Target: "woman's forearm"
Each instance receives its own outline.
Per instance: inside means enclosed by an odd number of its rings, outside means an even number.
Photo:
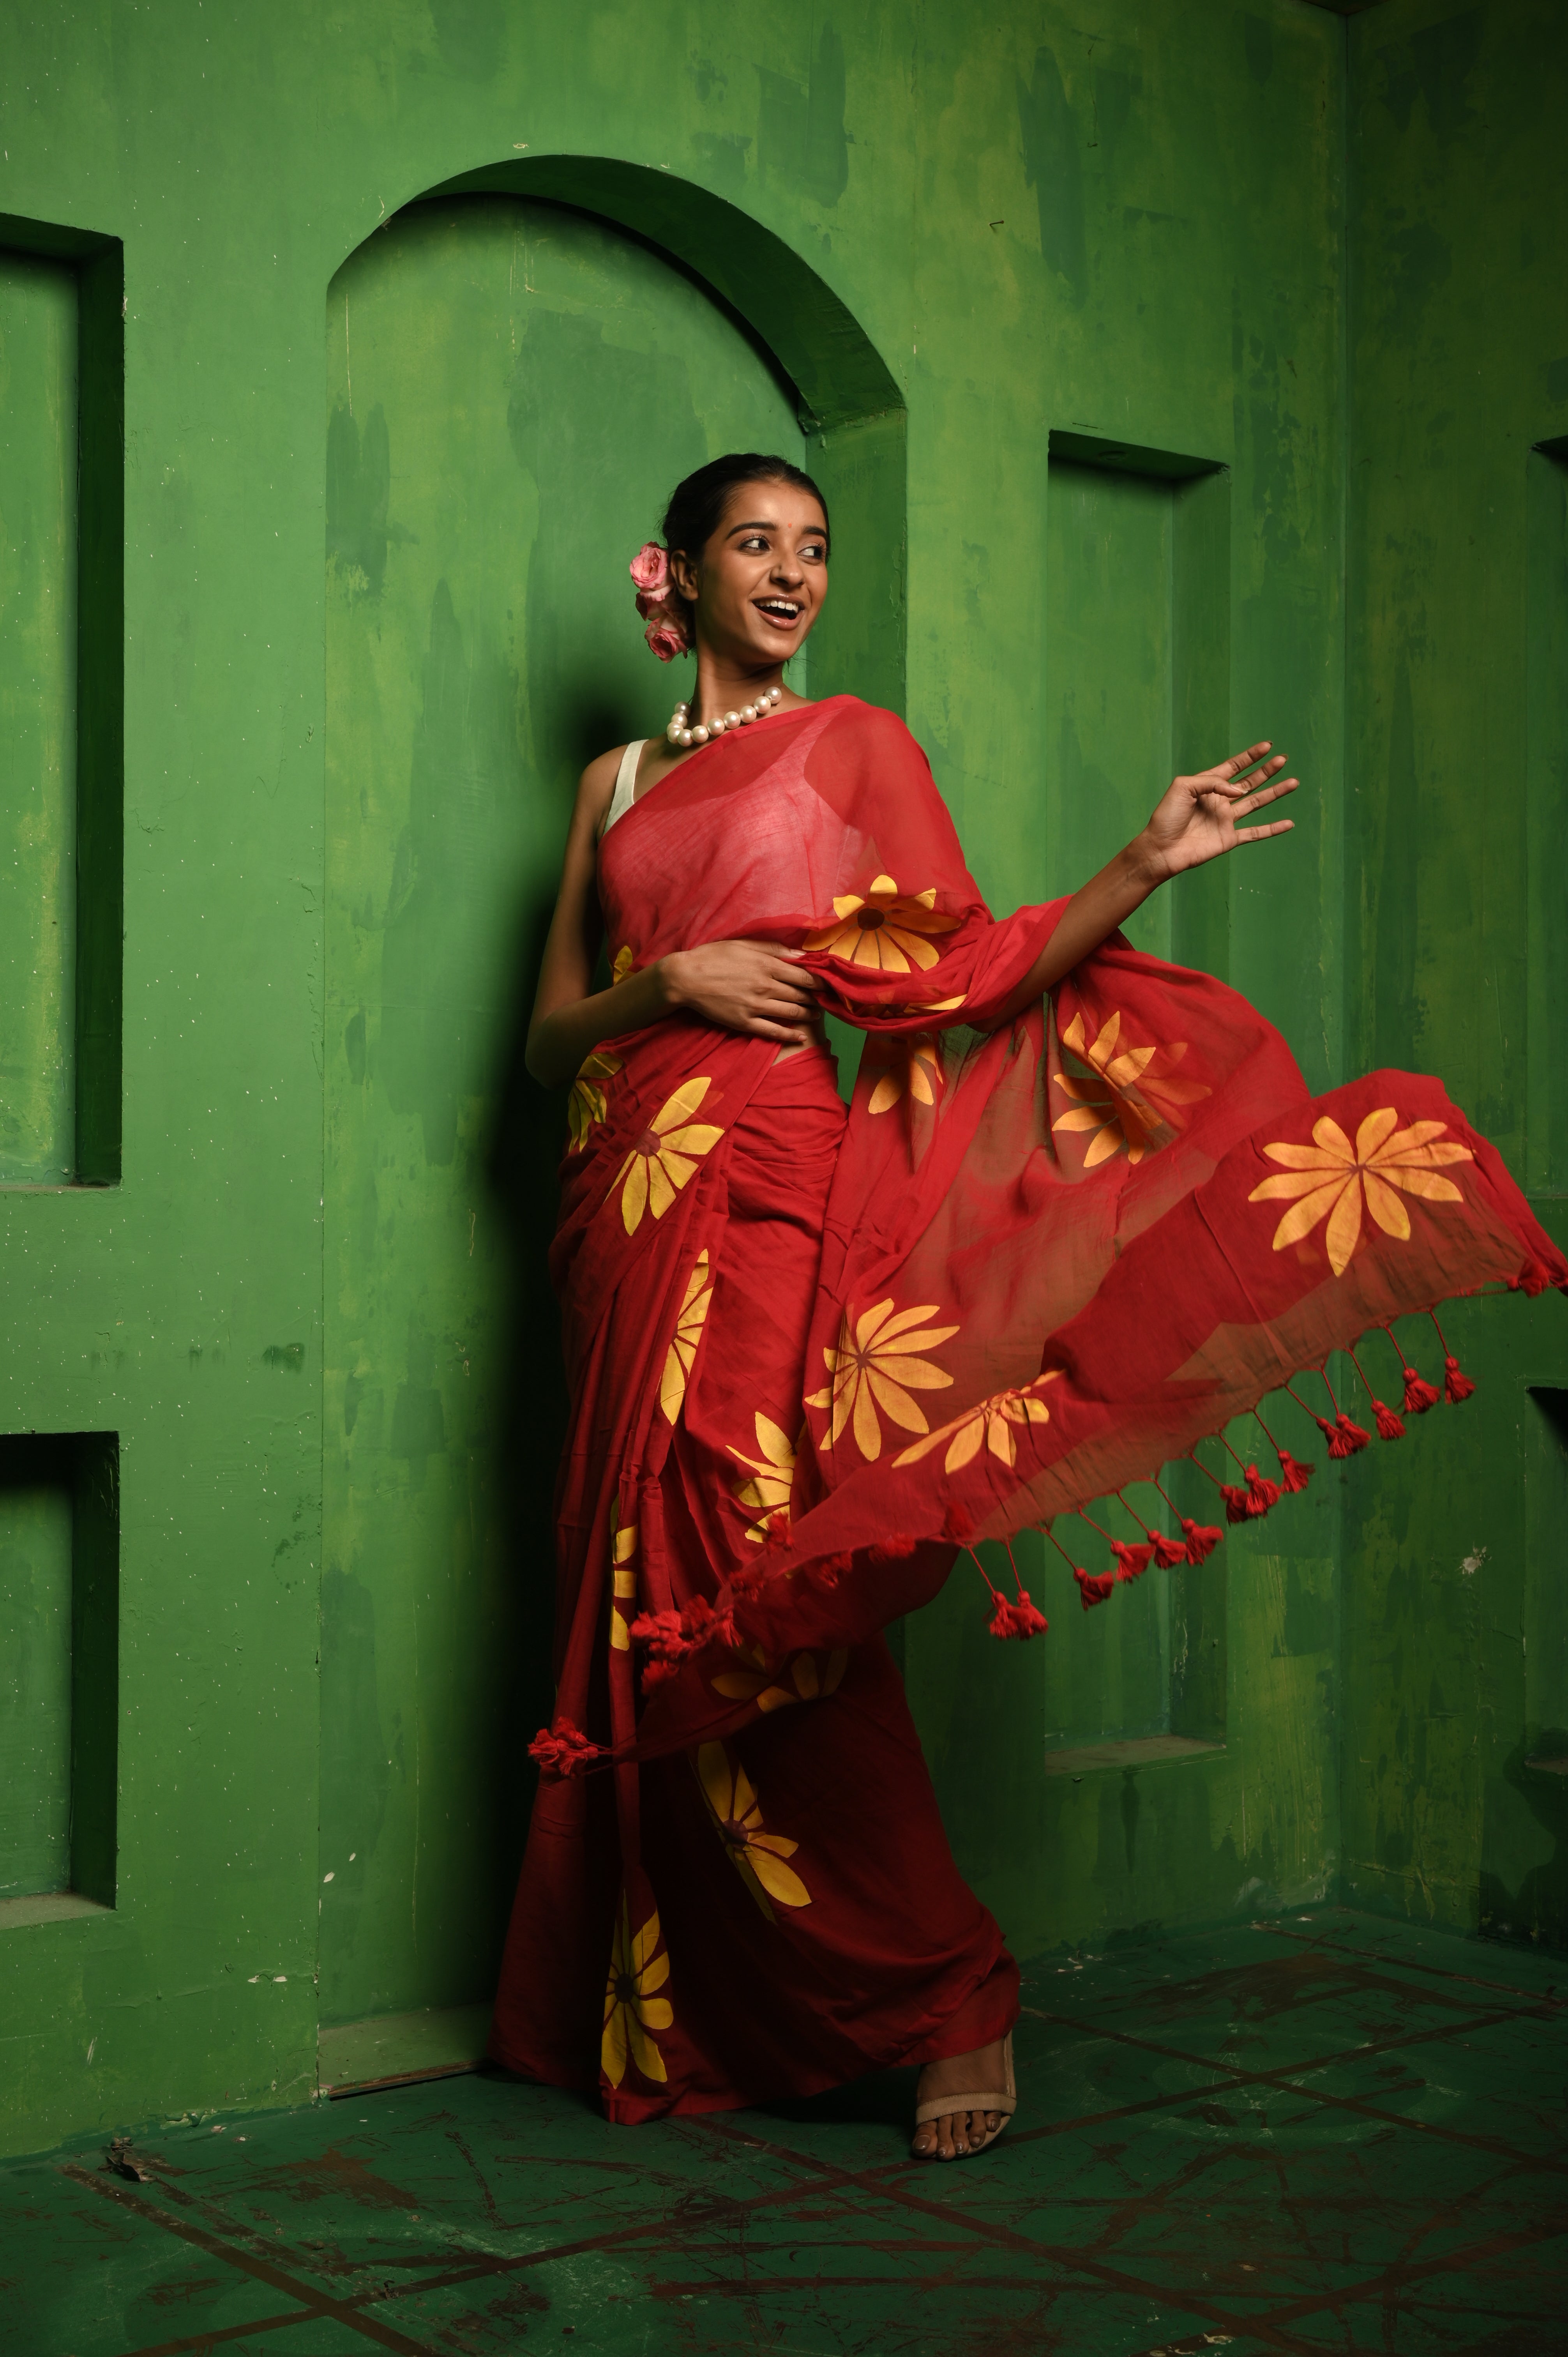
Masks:
[[[646,1028],[671,1013],[675,1001],[660,960],[604,990],[535,1018],[530,1028],[524,1061],[532,1077],[546,1087],[562,1086],[574,1078],[586,1057],[601,1040]]]
[[[1046,946],[1012,996],[998,1021],[1007,1021],[1050,990],[1098,947],[1144,903],[1164,877],[1141,836],[1129,845],[1072,897]]]

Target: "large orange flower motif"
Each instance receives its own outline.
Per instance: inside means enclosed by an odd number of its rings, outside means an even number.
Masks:
[[[662,2085],[667,2080],[666,2065],[650,2031],[671,2028],[675,2018],[669,1999],[652,1994],[667,1983],[670,1968],[668,1953],[656,1953],[660,1938],[659,1914],[655,1911],[633,1937],[624,1893],[615,1931],[606,1995],[600,2058],[604,2075],[612,2087],[619,2088],[628,2057],[645,2079]]]
[[[939,1054],[933,1039],[917,1033],[907,1041],[902,1060],[889,1065],[878,1079],[868,1099],[867,1113],[875,1116],[891,1108],[908,1092],[915,1102],[933,1107],[940,1082]]]
[[[753,1417],[760,1457],[749,1458],[731,1445],[728,1452],[754,1477],[736,1487],[733,1492],[737,1503],[758,1516],[746,1531],[747,1539],[760,1544],[775,1517],[789,1511],[797,1452],[787,1433],[759,1411]]]
[[[791,1839],[766,1832],[759,1800],[743,1767],[732,1759],[723,1742],[711,1742],[698,1747],[696,1765],[703,1792],[727,1851],[751,1894],[769,1920],[775,1920],[769,1900],[794,1909],[811,1904],[809,1889],[784,1860],[796,1853],[800,1845]]]
[[[957,1324],[915,1330],[937,1310],[934,1304],[896,1312],[891,1297],[863,1314],[852,1330],[846,1311],[839,1346],[824,1346],[823,1355],[832,1384],[808,1400],[806,1405],[825,1408],[832,1400],[832,1421],[827,1445],[834,1447],[846,1424],[851,1424],[863,1458],[873,1461],[880,1456],[882,1437],[877,1408],[905,1430],[924,1434],[929,1428],[925,1415],[909,1394],[912,1390],[949,1388],[954,1379],[949,1372],[911,1353],[940,1345],[959,1330]]]
[[[611,1545],[613,1597],[610,1618],[610,1644],[614,1650],[628,1652],[630,1643],[628,1620],[622,1607],[636,1600],[638,1590],[636,1558],[639,1538],[637,1523],[619,1526],[619,1501],[618,1496]]]
[[[1004,1391],[983,1401],[972,1410],[914,1444],[894,1460],[896,1468],[914,1463],[951,1436],[943,1468],[951,1473],[972,1460],[983,1446],[1009,1468],[1016,1462],[1016,1429],[1028,1424],[1047,1424],[1050,1420],[1050,1410],[1038,1395],[1039,1388],[1058,1378],[1061,1370],[1051,1370],[1027,1387]]]
[[[841,1681],[848,1662],[848,1649],[837,1649],[820,1658],[809,1650],[793,1654],[782,1669],[775,1670],[759,1648],[746,1648],[747,1658],[755,1666],[726,1671],[711,1681],[714,1691],[729,1699],[756,1699],[759,1712],[765,1714],[800,1700],[811,1700],[832,1694]]]
[[[660,1380],[660,1405],[666,1420],[673,1424],[680,1415],[689,1377],[714,1294],[707,1250],[703,1250],[689,1277],[672,1339],[668,1350]]]
[[[883,874],[874,880],[865,895],[834,898],[834,923],[806,940],[808,952],[826,952],[874,969],[903,973],[915,966],[925,970],[936,964],[940,952],[928,937],[955,930],[960,920],[935,911],[935,886],[915,896],[901,896],[895,879]]]
[[[572,1085],[568,1101],[569,1152],[579,1152],[585,1147],[590,1128],[606,1118],[609,1080],[623,1068],[618,1059],[596,1049],[585,1060]]]
[[[1422,1120],[1401,1131],[1396,1109],[1388,1106],[1369,1113],[1359,1125],[1354,1148],[1336,1121],[1324,1115],[1314,1125],[1312,1146],[1281,1142],[1263,1148],[1271,1159],[1288,1166],[1284,1172],[1262,1180],[1248,1200],[1295,1199],[1275,1230],[1274,1251],[1298,1242],[1326,1216],[1326,1248],[1334,1275],[1342,1275],[1361,1239],[1363,1200],[1378,1227],[1399,1241],[1411,1235],[1409,1214],[1396,1189],[1431,1200],[1464,1201],[1460,1188],[1438,1174],[1439,1167],[1474,1159],[1471,1150],[1455,1141],[1442,1142],[1447,1123]]]
[[[1075,1103],[1052,1123],[1053,1133],[1090,1133],[1083,1168],[1088,1170],[1125,1149],[1131,1166],[1142,1160],[1155,1132],[1162,1126],[1181,1125],[1173,1108],[1201,1100],[1212,1092],[1207,1086],[1176,1078],[1169,1069],[1186,1057],[1187,1042],[1120,1048],[1122,1012],[1115,1010],[1091,1042],[1087,1039],[1082,1012],[1076,1013],[1060,1036],[1062,1046],[1092,1069],[1088,1076],[1054,1073],[1052,1082]]]
[[[661,1217],[693,1174],[698,1161],[725,1135],[721,1127],[690,1124],[690,1115],[697,1110],[711,1083],[707,1076],[690,1079],[673,1092],[636,1141],[611,1184],[610,1194],[620,1187],[622,1217],[628,1234],[636,1232],[647,1209],[655,1219]]]

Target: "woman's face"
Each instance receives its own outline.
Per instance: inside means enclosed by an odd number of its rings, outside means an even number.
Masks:
[[[695,602],[697,636],[703,644],[749,669],[782,664],[799,649],[815,620],[827,592],[828,536],[821,504],[812,495],[789,484],[766,480],[737,485],[730,493],[724,517],[694,566],[682,552],[671,557],[677,587]]]

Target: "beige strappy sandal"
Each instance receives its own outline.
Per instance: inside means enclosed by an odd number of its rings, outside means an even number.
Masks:
[[[1004,2042],[1004,2092],[960,2092],[918,2105],[914,2123],[916,2129],[939,2118],[964,2112],[997,2113],[1002,2115],[998,2128],[986,2134],[981,2143],[970,2142],[968,2153],[954,2158],[974,2157],[997,2140],[1017,2106],[1013,2054],[1013,2035],[1010,2030]]]

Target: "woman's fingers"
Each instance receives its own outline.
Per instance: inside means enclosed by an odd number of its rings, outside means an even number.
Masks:
[[[1259,827],[1237,830],[1234,839],[1237,845],[1259,841],[1294,830],[1294,821],[1288,819],[1283,819]]]
[[[1218,770],[1233,778],[1253,766],[1270,748],[1270,740],[1263,740],[1216,765]]]
[[[1298,779],[1291,778],[1254,791],[1231,806],[1230,814],[1233,820],[1240,820],[1277,799],[1296,790],[1300,782]]]
[[[1284,767],[1286,756],[1277,755],[1264,764],[1249,766],[1249,774],[1230,773],[1230,764],[1221,765],[1220,769],[1207,774],[1200,785],[1201,791],[1216,791],[1233,801],[1255,791]]]

